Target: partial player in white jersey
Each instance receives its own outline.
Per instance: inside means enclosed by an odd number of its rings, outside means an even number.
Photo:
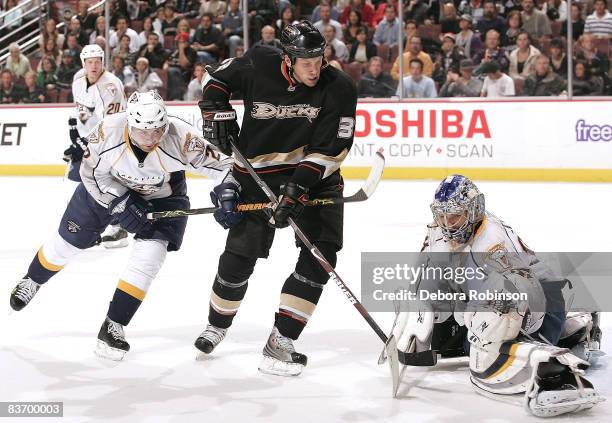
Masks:
[[[118,284],[98,336],[98,355],[120,361],[129,349],[123,329],[135,314],[152,282],[161,268],[168,251],[177,251],[181,245],[187,221],[186,217],[169,218],[151,221],[147,219],[147,212],[186,209],[190,207],[185,176],[187,170],[214,177],[217,182],[211,197],[220,208],[215,214],[216,219],[235,219],[241,217],[235,211],[239,198],[239,185],[229,172],[234,160],[221,154],[198,135],[198,129],[176,117],[168,116],[162,99],[156,91],[135,93],[130,97],[126,111],[107,116],[90,133],[81,168],[82,183],[78,185],[65,211],[56,234],[38,250],[25,275],[12,292],[9,304],[17,311],[25,307],[44,284],[82,251],[94,245],[100,234],[111,221],[115,221],[129,232],[135,234],[135,242],[125,270],[120,275]]]
[[[444,179],[436,191],[431,208],[434,221],[428,228],[428,234],[422,249],[423,269],[445,269],[462,270],[449,277],[440,278],[441,272],[423,272],[416,285],[418,301],[411,301],[407,311],[399,313],[393,332],[397,340],[400,362],[412,365],[434,365],[435,359],[428,363],[418,362],[432,350],[443,358],[470,355],[470,381],[476,391],[488,397],[507,402],[521,404],[531,413],[540,417],[549,417],[589,409],[602,400],[593,386],[584,376],[584,369],[589,366],[588,360],[599,348],[600,333],[596,313],[566,313],[565,304],[561,290],[567,281],[554,275],[507,225],[485,209],[484,196],[468,178],[460,175],[452,175]],[[575,355],[576,351],[590,351],[581,357]],[[449,293],[453,295],[423,295],[427,293]]]
[[[84,46],[80,56],[83,68],[73,78],[72,91],[76,106],[75,111],[69,119],[69,132],[71,144],[64,152],[64,161],[68,162],[67,179],[77,182],[81,181],[79,170],[83,154],[87,147],[87,137],[92,130],[104,117],[125,110],[125,96],[123,84],[116,76],[104,70],[104,51],[96,44]],[[108,248],[124,247],[128,245],[127,233],[116,225],[110,227],[101,237],[102,244]]]

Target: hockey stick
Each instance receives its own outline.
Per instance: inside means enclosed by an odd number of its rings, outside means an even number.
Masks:
[[[338,286],[374,331],[385,345],[391,368],[393,380],[393,396],[397,391],[397,386],[400,382],[397,378],[397,369],[399,369],[398,358],[398,352],[395,340],[393,335],[387,336],[341,278],[334,268],[325,258],[318,248],[311,243],[292,218],[288,218],[289,223],[296,235],[308,249],[312,255],[323,269]],[[230,141],[232,151],[260,188],[273,203],[278,204],[278,198],[266,183],[261,178],[235,145],[233,141]],[[376,154],[384,160],[383,152],[379,151]]]
[[[381,178],[385,163],[384,157],[380,151],[377,151],[369,174],[363,186],[354,194],[348,197],[334,198],[316,198],[307,202],[305,206],[322,206],[365,201],[372,196]],[[206,208],[200,208],[184,210],[171,210],[148,213],[146,218],[151,219],[169,218],[214,213],[219,207],[210,207]],[[251,203],[239,204],[236,211],[243,212],[249,212],[258,211],[271,208],[274,203],[268,202],[263,202],[259,203]]]

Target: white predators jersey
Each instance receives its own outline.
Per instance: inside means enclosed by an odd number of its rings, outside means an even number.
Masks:
[[[89,85],[84,71],[82,68],[74,77],[72,87],[73,96],[76,106],[77,129],[82,137],[86,137],[97,124],[106,116],[125,110],[126,102],[123,84],[117,77],[108,71],[104,71],[95,84]]]
[[[227,175],[233,164],[233,159],[223,155],[201,137],[198,130],[191,125],[174,116],[168,116],[168,130],[161,139],[160,144],[140,161],[136,155],[128,138],[127,117],[125,111],[105,117],[94,129],[88,137],[89,156],[83,158],[80,173],[83,182],[90,195],[100,204],[105,207],[115,198],[130,190],[137,192],[146,199],[164,198],[172,195],[177,180],[184,180],[184,171],[188,170],[215,178],[231,179],[231,175]]]

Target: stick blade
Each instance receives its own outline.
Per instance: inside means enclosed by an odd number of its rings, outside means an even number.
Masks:
[[[389,367],[391,373],[392,381],[392,397],[396,398],[399,387],[400,376],[399,363],[398,355],[397,342],[393,334],[388,339],[388,340],[385,344],[385,350]]]

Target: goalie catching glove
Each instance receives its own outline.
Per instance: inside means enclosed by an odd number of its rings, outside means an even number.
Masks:
[[[203,100],[198,103],[202,113],[203,122],[202,126],[203,130],[203,138],[215,146],[226,155],[231,156],[232,152],[231,147],[231,142],[237,141],[240,129],[237,122],[236,113],[229,103],[225,102],[218,102],[207,100]]]

